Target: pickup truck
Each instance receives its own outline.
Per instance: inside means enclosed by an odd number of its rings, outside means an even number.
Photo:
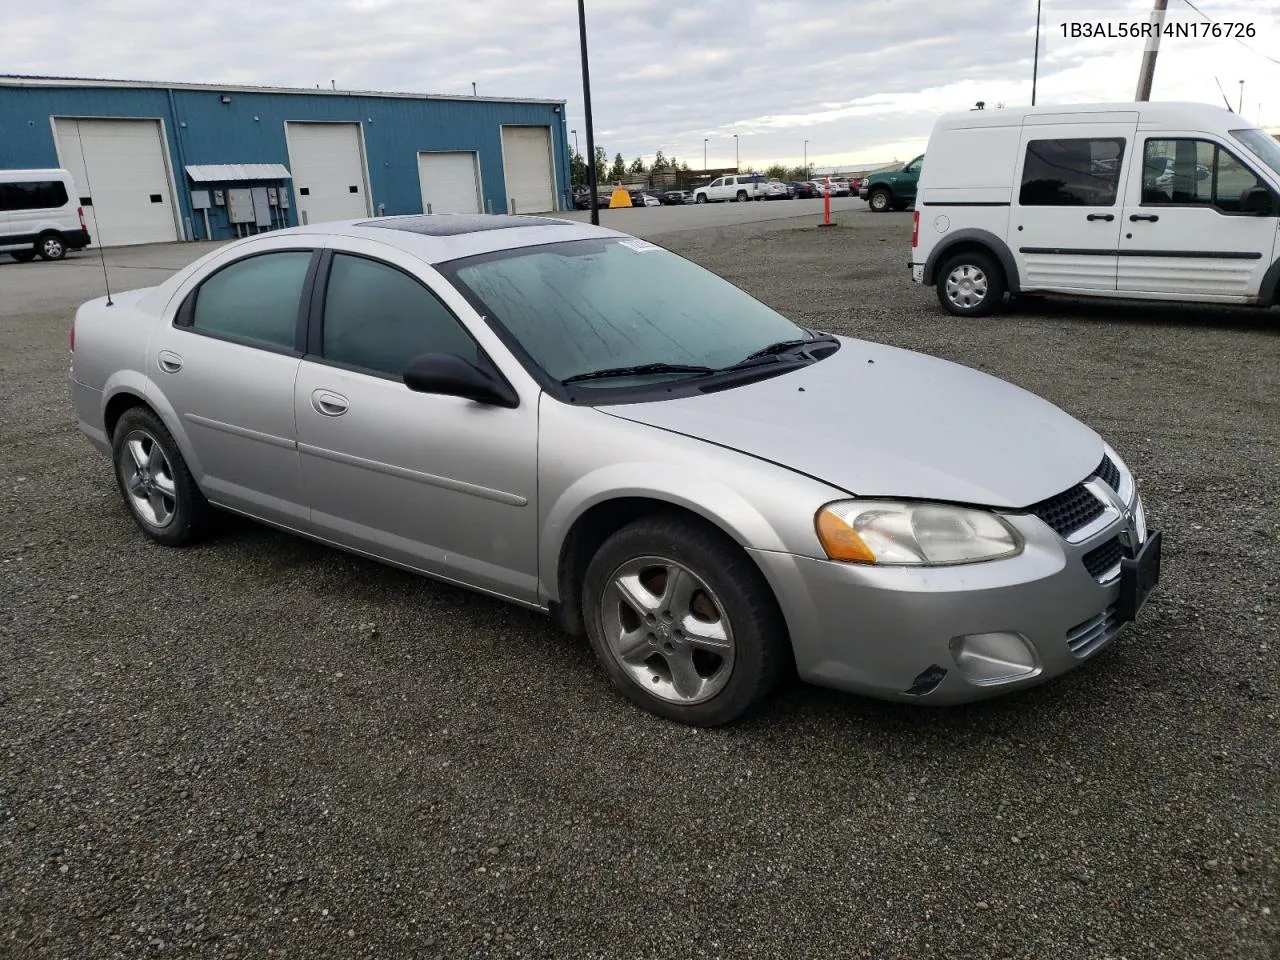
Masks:
[[[903,210],[912,205],[915,201],[919,177],[925,155],[921,155],[911,161],[898,171],[872,173],[864,179],[858,193],[859,197],[867,201],[871,210],[875,212],[886,212],[890,210]]]

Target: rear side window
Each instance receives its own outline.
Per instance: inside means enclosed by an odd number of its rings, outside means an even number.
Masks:
[[[427,353],[452,353],[474,364],[478,361],[476,344],[450,311],[417,280],[389,265],[361,257],[335,253],[330,272],[324,310],[322,351],[325,359],[401,378],[414,358]]]
[[[1144,150],[1142,205],[1198,205],[1211,206],[1228,213],[1241,213],[1243,197],[1250,189],[1265,186],[1256,174],[1233,155],[1213,142],[1189,138],[1147,139]]]
[[[259,346],[293,349],[295,345],[301,295],[312,256],[310,251],[284,251],[250,257],[230,265],[206,280],[197,291],[191,323],[195,330]]]
[[[49,181],[25,181],[0,183],[0,211],[12,211],[42,209],[55,209],[65,206],[68,201],[68,194],[63,181],[51,180]]]
[[[1125,144],[1122,138],[1090,139],[1073,139],[1032,140],[1027,144],[1019,201],[1022,206],[1113,206],[1116,200]]]

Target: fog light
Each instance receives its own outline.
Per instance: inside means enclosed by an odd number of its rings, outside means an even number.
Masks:
[[[961,674],[971,682],[980,685],[992,685],[1035,676],[1041,670],[1034,648],[1022,635],[1014,633],[995,632],[959,636],[952,639],[950,645],[952,656]]]

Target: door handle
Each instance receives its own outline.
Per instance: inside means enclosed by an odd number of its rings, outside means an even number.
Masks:
[[[171,374],[176,373],[182,368],[183,362],[181,356],[169,350],[161,350],[157,355],[157,363],[162,371]]]
[[[1160,218],[1156,215],[1136,215],[1130,215],[1130,221],[1134,222],[1142,221],[1155,222]]]
[[[1114,220],[1114,215],[1110,214],[1091,214],[1087,215],[1087,221],[1093,221],[1100,220],[1110,222]]]
[[[316,389],[311,396],[312,407],[320,414],[330,417],[339,417],[348,411],[349,403],[345,397],[323,389]]]

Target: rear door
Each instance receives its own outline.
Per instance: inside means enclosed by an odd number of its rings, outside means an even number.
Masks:
[[[1017,189],[1011,213],[1009,241],[1017,262],[1023,290],[1115,291],[1122,201],[1120,188],[1132,158],[1137,114],[1121,113],[1092,116],[1088,124],[1027,123],[1023,129],[1015,178]]]
[[[1255,170],[1225,145],[1208,135],[1177,131],[1142,133],[1142,162],[1134,164],[1129,175],[1119,248],[1118,290],[1181,299],[1236,301],[1256,297],[1268,267],[1280,224],[1280,198]],[[1271,196],[1270,216],[1244,208],[1244,194],[1254,188],[1264,188]]]

